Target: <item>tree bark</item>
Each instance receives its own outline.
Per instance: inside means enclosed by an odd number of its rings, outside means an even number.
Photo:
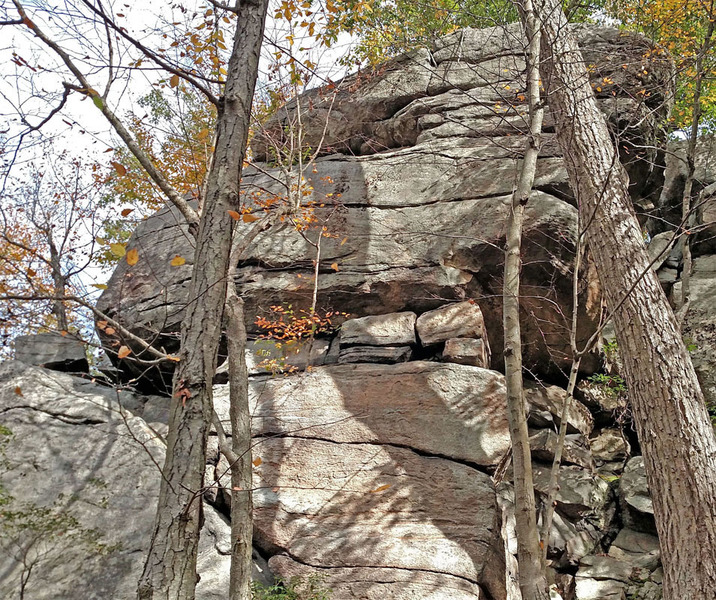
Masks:
[[[239,211],[239,184],[249,129],[250,115],[268,0],[243,1],[238,2],[238,16],[233,48],[227,71],[227,79],[218,112],[215,154],[208,180],[207,191],[198,231],[188,306],[183,323],[180,359],[174,381],[174,393],[171,403],[167,452],[150,550],[138,588],[138,599],[193,600],[197,577],[196,570],[197,548],[202,519],[201,495],[206,458],[206,443],[213,411],[212,382],[216,366],[226,294],[233,221],[227,211]]]
[[[569,33],[559,0],[536,0],[535,9],[542,23],[544,65],[543,78],[550,90],[550,105],[558,125],[558,134],[570,180],[576,194],[583,223],[590,224],[586,235],[610,309],[615,309],[614,320],[635,421],[645,460],[646,472],[652,496],[664,567],[664,599],[716,598],[716,443],[698,382],[675,318],[656,275],[649,267],[650,263],[628,192],[627,175],[617,159],[604,117],[598,109],[578,46]]]
[[[541,134],[544,110],[540,100],[539,65],[540,55],[540,35],[530,0],[526,0],[520,7],[528,45],[526,54],[529,106],[530,131],[517,187],[513,195],[506,231],[503,302],[504,356],[508,414],[512,447],[516,529],[518,550],[519,584],[523,600],[544,600],[548,598],[547,583],[542,566],[536,517],[536,509],[530,448],[522,378],[522,357],[519,296],[520,292],[521,242],[525,208],[533,186],[541,140]]]

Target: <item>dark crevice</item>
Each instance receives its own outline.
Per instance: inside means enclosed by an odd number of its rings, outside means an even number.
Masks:
[[[108,421],[98,419],[75,417],[61,413],[54,413],[47,410],[29,405],[18,405],[6,408],[0,410],[0,415],[15,410],[29,410],[45,414],[50,417],[58,420],[66,424],[75,425],[97,425],[106,423]]]

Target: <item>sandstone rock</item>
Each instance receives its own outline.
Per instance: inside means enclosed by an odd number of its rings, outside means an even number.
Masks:
[[[427,346],[447,341],[452,338],[485,338],[484,319],[479,306],[475,302],[466,301],[461,303],[451,304],[421,314],[416,321],[416,328],[418,336],[422,345]]]
[[[442,356],[443,361],[480,367],[485,368],[490,368],[490,352],[485,338],[481,339],[457,338],[453,338],[446,341]]]
[[[381,346],[409,346],[416,343],[415,330],[416,314],[411,312],[405,312],[365,317],[345,321],[341,327],[340,336],[341,347],[356,345]]]
[[[684,337],[690,350],[691,358],[704,394],[706,402],[712,413],[716,412],[716,254],[697,257],[694,261],[690,285],[691,291],[691,301],[684,325]]]
[[[30,365],[41,366],[58,371],[87,373],[89,369],[86,352],[86,344],[78,339],[69,335],[62,336],[58,333],[41,333],[39,334],[18,336],[14,341],[15,359]]]
[[[609,485],[602,479],[594,476],[587,470],[574,466],[560,467],[559,476],[559,488],[556,498],[557,505],[561,513],[572,519],[586,518],[602,527],[607,526],[613,513],[610,509],[611,496]],[[534,479],[535,487],[541,494],[546,495],[548,488],[550,472],[550,468],[534,465]]]
[[[628,583],[632,575],[632,566],[609,556],[587,556],[580,561],[580,567],[577,576],[600,580],[613,580]]]
[[[419,452],[486,466],[496,464],[509,447],[509,432],[506,414],[504,378],[500,373],[474,367],[443,363],[416,361],[397,365],[376,365],[362,364],[322,367],[301,375],[251,382],[252,428],[256,436],[287,435],[298,431],[302,437],[325,439],[346,444],[356,443],[387,444],[410,447]],[[228,428],[228,386],[215,386],[214,395],[217,412]]]
[[[598,580],[586,577],[580,577],[578,572],[576,579],[576,583],[575,600],[627,600],[625,588],[627,587],[624,583],[612,580]]]
[[[3,414],[2,424],[14,433],[6,452],[11,467],[1,475],[3,486],[15,499],[7,509],[48,507],[56,514],[72,514],[85,532],[95,530],[100,536],[97,541],[115,548],[102,556],[93,544],[84,544],[69,536],[33,538],[31,529],[15,532],[4,530],[0,544],[0,565],[5,593],[16,594],[22,569],[14,542],[18,541],[40,552],[30,574],[25,596],[37,600],[61,598],[123,600],[134,596],[151,534],[160,479],[157,464],[163,464],[165,444],[140,418],[125,409],[125,405],[143,405],[142,399],[81,379],[16,362],[0,364],[0,410]],[[203,577],[197,589],[197,600],[225,598],[228,585],[227,527],[211,507],[205,507],[206,521],[200,546],[199,563]]]
[[[602,464],[608,462],[622,461],[629,457],[631,452],[630,444],[619,429],[607,428],[602,430],[596,435],[590,438],[591,455],[598,464]]]
[[[564,399],[566,398],[566,391],[556,386],[541,386],[533,383],[525,382],[525,398],[530,406],[530,411],[528,416],[530,424],[536,427],[559,427]],[[590,435],[593,427],[594,421],[588,409],[574,397],[569,404],[568,419],[567,433],[580,433],[586,437]]]
[[[417,598],[428,600],[478,600],[487,598],[483,590],[476,584],[466,580],[441,573],[401,569],[383,568],[364,568],[360,567],[346,568],[315,569],[297,562],[284,555],[275,555],[268,561],[272,571],[284,578],[289,578],[297,576],[305,578],[317,573],[324,578],[324,585],[333,592],[332,597],[337,600],[358,598],[362,600],[413,600]]]
[[[419,576],[423,572],[440,573],[482,586],[494,599],[504,598],[504,570],[494,488],[488,475],[452,461],[421,456],[409,450],[388,445],[350,444],[295,438],[265,438],[254,448],[254,455],[263,461],[254,468],[255,540],[266,550],[289,548],[296,561],[321,567],[321,571],[352,568],[400,569]]]
[[[624,528],[619,533],[609,548],[609,556],[629,564],[634,568],[640,568],[654,571],[660,564],[660,550],[659,541],[657,536]]]
[[[653,503],[649,494],[643,457],[637,456],[630,459],[619,482],[619,498],[622,509],[622,519],[625,526],[635,530],[656,533]]]
[[[562,464],[571,464],[578,465],[589,470],[594,470],[594,461],[590,452],[589,443],[581,434],[572,434],[565,436],[564,446],[562,452]],[[545,463],[552,464],[553,459],[559,436],[553,431],[549,429],[545,429],[536,433],[530,437],[530,446],[533,458]]]
[[[524,103],[518,99],[505,103],[507,113],[494,116],[494,102],[504,101],[504,85],[520,82],[523,56],[519,27],[481,32],[468,29],[437,42],[433,51],[419,50],[393,60],[377,73],[351,76],[329,88],[309,91],[301,102],[306,143],[315,148],[325,132],[323,153],[308,176],[319,221],[325,219],[333,237],[324,239],[318,290],[319,307],[349,312],[356,317],[406,311],[423,313],[448,302],[474,298],[482,308],[494,357],[501,356],[501,281],[504,228],[515,173],[524,148]],[[523,243],[524,254],[522,307],[525,367],[553,375],[572,358],[566,332],[572,304],[571,268],[576,232],[576,211],[554,135],[547,132],[537,167],[536,188],[527,207]],[[132,331],[173,353],[177,348],[191,269],[190,237],[176,210],[157,212],[139,226],[128,246],[139,250],[138,264],[120,264],[97,306]],[[576,29],[596,78],[610,77],[615,83],[599,93],[601,106],[630,153],[623,156],[632,177],[630,189],[636,202],[651,193],[660,161],[642,149],[655,147],[656,122],[664,112],[657,100],[669,94],[668,62],[648,51],[649,41],[614,29]],[[298,310],[310,307],[313,291],[304,283],[311,277],[315,250],[287,221],[258,236],[238,267],[238,282],[246,303],[247,326],[255,333],[254,319],[275,304],[292,304]],[[253,193],[282,196],[283,188],[268,164],[242,173],[247,202]],[[126,376],[140,376],[162,390],[170,389],[171,368],[149,372],[126,360],[118,362]],[[596,312],[586,309],[586,296],[580,300],[579,341],[585,341],[594,330]],[[280,138],[298,105],[293,101],[265,126]],[[138,351],[129,341],[99,332],[110,355],[123,343]],[[254,157],[267,156],[266,139],[259,135],[254,139]],[[634,101],[634,90],[649,89],[647,103]],[[169,266],[176,253],[188,259],[182,267]],[[586,372],[596,368],[595,357],[585,357],[583,367]],[[552,127],[549,114],[544,127]],[[336,262],[339,271],[327,267]]]
[[[412,349],[407,346],[355,346],[346,348],[340,350],[338,361],[339,364],[353,363],[391,363],[406,362],[410,360],[412,356]]]

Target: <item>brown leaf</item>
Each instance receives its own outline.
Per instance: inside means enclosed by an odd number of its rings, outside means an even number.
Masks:
[[[110,162],[112,163],[110,163],[115,170],[118,175],[122,176],[126,175],[127,171],[127,169],[121,164],[117,162],[113,161]]]
[[[243,222],[248,223],[254,222],[258,220],[260,218],[252,214],[244,214],[242,217]]]
[[[14,393],[19,396],[24,396],[24,395],[20,386],[16,386],[14,389]]]
[[[121,215],[122,217],[126,217],[134,211],[134,209],[132,208],[127,208],[121,211]]]
[[[369,493],[378,493],[386,490],[391,487],[391,484],[384,484],[373,490]]]
[[[240,220],[241,216],[237,211],[229,210],[227,212],[232,219],[236,221]]]
[[[113,335],[117,332],[116,331],[114,328],[110,327],[106,327],[106,328],[104,331],[106,335]]]
[[[119,359],[121,359],[125,358],[131,354],[131,349],[126,346],[122,345],[120,348],[117,355]]]
[[[175,73],[170,79],[169,83],[172,88],[174,88],[178,86],[179,82],[179,76]]]

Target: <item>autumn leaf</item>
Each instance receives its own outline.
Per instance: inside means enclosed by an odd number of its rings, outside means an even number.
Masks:
[[[127,208],[121,211],[121,215],[122,217],[126,217],[134,211],[134,209],[132,208]]]
[[[372,489],[370,493],[378,493],[386,490],[390,488],[391,486],[391,484],[384,484],[373,490]]]
[[[101,320],[96,322],[96,327],[101,330],[105,330],[107,328],[108,324],[109,323],[105,320]]]
[[[126,253],[126,246],[121,243],[111,243],[110,246],[110,250],[112,254],[118,258],[124,257]]]
[[[123,176],[127,174],[127,170],[122,164],[115,161],[111,161],[111,164],[114,169],[119,176]]]
[[[260,466],[262,463],[263,462],[261,458],[259,457],[258,457],[252,461],[252,464],[256,467]]]
[[[177,87],[179,83],[179,76],[176,74],[174,74],[170,79],[170,86],[173,88]]]
[[[229,210],[227,211],[229,215],[233,220],[238,221],[241,217],[241,216],[237,211]]]
[[[105,334],[108,335],[113,335],[117,332],[116,331],[114,328],[110,327],[106,327],[104,330]]]
[[[36,275],[36,271],[31,268],[29,268],[28,267],[27,272],[28,277],[33,277]]]
[[[131,349],[126,346],[122,345],[119,349],[118,353],[117,355],[119,359],[123,359],[130,355],[131,353]]]
[[[126,260],[128,265],[132,266],[136,265],[139,259],[139,255],[137,250],[136,249],[132,249],[127,252],[126,256]]]
[[[176,267],[184,265],[186,263],[186,259],[178,255],[177,255],[171,260],[170,265]]]
[[[242,217],[243,222],[248,223],[254,222],[258,220],[260,218],[252,214],[244,214]]]
[[[16,386],[14,389],[14,393],[19,396],[24,396],[24,395],[20,386]]]
[[[90,284],[97,289],[102,290],[106,290],[108,286],[105,284]]]
[[[331,264],[331,269],[335,270],[333,271],[338,271],[339,269],[338,264],[335,262]]]
[[[179,357],[175,355],[169,355],[168,354],[167,359],[174,362],[180,362],[180,357]]]

